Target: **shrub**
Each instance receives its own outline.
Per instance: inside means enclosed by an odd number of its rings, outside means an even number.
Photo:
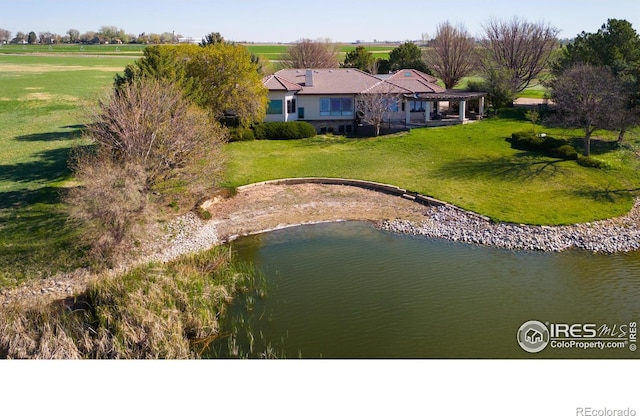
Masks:
[[[95,144],[90,150],[77,153],[71,162],[77,180],[81,185],[70,190],[65,198],[71,219],[78,224],[82,241],[88,245],[95,260],[112,266],[120,255],[127,255],[135,242],[145,238],[144,231],[154,215],[169,205],[191,209],[196,200],[210,192],[220,178],[224,164],[222,145],[226,137],[226,129],[211,120],[207,112],[193,105],[175,84],[145,78],[123,86],[106,99],[99,102],[97,109],[89,115],[92,122],[86,129],[86,138]]]
[[[609,167],[608,163],[604,161],[594,158],[590,156],[581,156],[577,158],[577,163],[582,166],[586,167],[602,169],[605,169]]]
[[[255,140],[254,132],[251,128],[245,127],[237,127],[229,129],[229,142],[244,141],[251,141]]]
[[[292,140],[313,137],[317,134],[315,129],[310,123],[299,121],[293,122],[267,122],[256,125],[254,131],[256,140]]]
[[[568,144],[566,140],[562,139],[558,139],[551,136],[546,136],[542,137],[542,150],[548,151],[552,151],[562,146],[564,146]]]
[[[508,141],[511,143],[513,148],[521,150],[542,150],[545,138],[536,135],[530,132],[523,132],[521,133],[513,133],[512,136]]]
[[[579,155],[573,146],[566,144],[551,150],[550,154],[554,157],[560,158],[566,160],[577,160]]]
[[[565,158],[564,155],[572,155],[570,148],[575,152],[574,147],[569,146],[566,140],[555,138],[551,136],[541,136],[528,132],[521,132],[519,133],[513,133],[511,138],[507,140],[512,144],[513,148],[521,150],[539,151],[549,156],[554,157]],[[564,148],[564,150],[558,151],[559,148]],[[570,157],[575,159],[576,157]]]

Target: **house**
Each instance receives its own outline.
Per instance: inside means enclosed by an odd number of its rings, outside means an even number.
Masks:
[[[352,133],[361,125],[358,103],[368,96],[392,95],[399,98],[389,105],[384,117],[385,121],[396,128],[407,128],[413,126],[431,126],[463,123],[482,118],[484,110],[484,93],[447,90],[438,85],[435,77],[413,69],[401,70],[391,74],[373,75],[357,69],[349,68],[324,68],[322,69],[284,69],[262,79],[263,83],[269,91],[269,105],[265,121],[289,121],[304,120],[314,125],[319,132]],[[475,103],[472,109],[466,104],[470,102]]]

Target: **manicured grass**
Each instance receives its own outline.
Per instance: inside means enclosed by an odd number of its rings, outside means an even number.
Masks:
[[[0,250],[0,286],[14,284],[26,278],[36,276],[43,272],[73,269],[79,265],[80,258],[73,229],[69,228],[59,199],[71,176],[67,163],[70,149],[83,144],[80,138],[83,120],[83,107],[95,103],[97,96],[109,90],[116,73],[135,58],[46,55],[4,55],[0,53],[0,150]]]
[[[518,98],[532,98],[543,99],[548,92],[546,88],[539,84],[530,87],[526,89],[522,92],[518,94]]]
[[[611,170],[600,170],[581,167],[574,161],[563,161],[513,149],[505,139],[513,132],[531,129],[531,124],[520,119],[502,117],[476,123],[451,127],[415,129],[406,134],[367,139],[347,139],[339,137],[324,136],[296,141],[264,141],[231,143],[226,147],[231,160],[226,185],[232,187],[254,182],[279,178],[316,176],[341,177],[376,181],[395,185],[443,200],[501,221],[520,223],[556,225],[591,221],[621,215],[631,208],[634,195],[640,187],[640,178],[633,158],[619,151],[599,156],[612,161],[625,157],[625,162],[613,163]],[[575,132],[545,129],[547,133],[559,137],[571,137]],[[510,115],[522,116],[515,109]]]

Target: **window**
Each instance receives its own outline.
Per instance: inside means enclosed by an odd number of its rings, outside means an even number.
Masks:
[[[305,118],[304,115],[304,107],[298,107],[298,117],[299,119],[303,119]]]
[[[410,101],[410,111],[413,112],[423,112],[426,110],[427,102],[423,101]]]
[[[283,104],[282,100],[271,100],[268,105],[267,114],[283,114]]]
[[[386,107],[387,107],[389,112],[398,112],[399,110],[399,105],[398,101],[389,99],[386,99]]]
[[[296,99],[290,99],[292,100],[287,100],[287,113],[290,114],[295,113],[296,111]]]
[[[320,98],[320,116],[349,116],[353,115],[353,101],[351,97],[346,97],[342,98]]]
[[[329,116],[330,114],[330,99],[326,99],[322,98],[324,99],[320,99],[320,115],[323,116]]]
[[[331,115],[334,116],[339,116],[341,115],[342,103],[341,99],[331,99]]]
[[[343,116],[350,116],[353,114],[352,107],[352,99],[350,98],[342,98],[341,101],[342,101],[341,110]]]

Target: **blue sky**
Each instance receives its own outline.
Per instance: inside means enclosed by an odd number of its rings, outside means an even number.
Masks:
[[[420,39],[423,33],[433,34],[438,23],[448,20],[453,23],[463,23],[472,35],[480,35],[483,23],[492,18],[506,19],[516,16],[533,22],[544,21],[559,29],[561,38],[571,38],[582,31],[594,32],[609,18],[626,19],[640,32],[640,3],[636,0],[463,0],[438,1],[418,0],[411,1],[287,0],[264,1],[252,0],[141,0],[78,1],[74,0],[0,0],[0,27],[11,31],[13,35],[19,31],[49,32],[63,34],[71,28],[78,29],[81,33],[99,30],[101,26],[115,26],[133,34],[172,32],[199,39],[211,32],[220,32],[227,40],[263,42],[291,42],[301,38],[327,38],[340,42]]]

